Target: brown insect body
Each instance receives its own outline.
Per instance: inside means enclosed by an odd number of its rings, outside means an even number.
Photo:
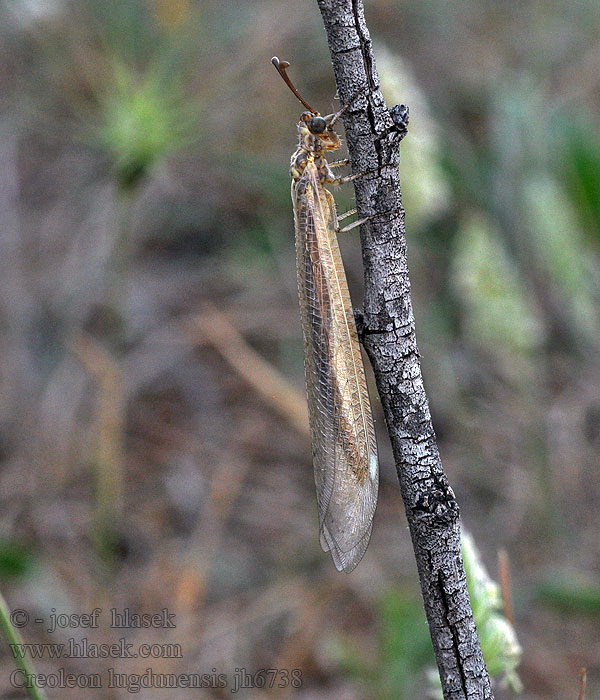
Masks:
[[[299,145],[291,159],[292,193],[295,220],[298,284],[303,331],[305,368],[315,479],[319,512],[321,545],[325,551],[330,551],[337,569],[349,572],[360,562],[369,542],[378,491],[378,462],[374,428],[358,337],[345,274],[337,239],[338,223],[334,199],[324,184],[338,182],[324,156],[325,151],[339,149],[340,139],[330,126],[339,114],[322,117],[317,112],[304,112],[298,125]]]

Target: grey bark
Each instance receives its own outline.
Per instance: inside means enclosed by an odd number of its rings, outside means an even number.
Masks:
[[[427,619],[446,700],[494,698],[472,615],[460,545],[459,508],[442,467],[422,378],[412,309],[406,251],[405,231],[399,179],[399,143],[405,132],[402,109],[397,107],[389,111],[382,97],[361,0],[317,0],[326,29],[341,105],[363,90],[343,116],[353,173],[370,173],[354,180],[359,217],[373,217],[360,227],[365,279],[365,299],[362,323],[362,340],[373,367],[390,437],[415,554]]]

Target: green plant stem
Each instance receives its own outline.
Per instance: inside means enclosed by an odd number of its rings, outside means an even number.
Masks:
[[[123,304],[126,297],[129,278],[129,267],[131,259],[131,227],[133,216],[133,212],[137,191],[134,187],[127,189],[119,186],[117,193],[117,210],[118,222],[115,228],[115,239],[109,263],[108,278],[109,285],[108,296],[108,306],[115,315],[120,325],[123,320]]]
[[[36,684],[33,678],[35,671],[24,656],[20,657],[12,652],[13,647],[10,645],[22,645],[23,641],[17,630],[12,624],[10,618],[10,610],[2,594],[0,592],[0,628],[9,646],[16,665],[23,673],[27,680],[27,690],[28,694],[32,700],[47,700],[46,696]]]

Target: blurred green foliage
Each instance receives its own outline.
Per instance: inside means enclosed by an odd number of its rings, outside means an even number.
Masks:
[[[561,138],[557,167],[563,184],[570,199],[573,210],[579,216],[579,225],[583,231],[596,246],[600,246],[600,135],[597,123],[593,123],[591,115],[585,113],[577,116],[565,115],[562,121]]]
[[[191,91],[192,76],[202,56],[200,13],[183,0],[168,0],[148,3],[134,0],[124,2],[87,0],[65,0],[59,5],[63,15],[49,11],[48,16],[30,36],[32,56],[29,72],[21,77],[24,83],[19,98],[26,125],[58,142],[72,141],[94,147],[109,163],[118,184],[126,189],[136,185],[163,158],[195,143],[200,136],[202,95]]]
[[[0,578],[6,579],[11,578],[18,578],[26,576],[31,570],[33,562],[33,552],[32,548],[21,541],[8,540],[4,538],[0,538]]]
[[[564,613],[572,613],[596,617],[600,615],[600,586],[596,583],[585,578],[587,577],[568,574],[555,576],[538,586],[536,592],[536,597],[547,605]]]
[[[503,684],[518,692],[523,688],[517,672],[517,668],[521,660],[522,651],[512,625],[504,615],[504,607],[499,586],[489,575],[482,562],[481,557],[470,534],[463,531],[461,538],[462,551],[472,609],[480,640],[482,651],[490,676],[497,679]]]
[[[405,589],[390,589],[380,598],[377,609],[377,636],[376,649],[367,656],[349,637],[340,638],[331,653],[343,671],[356,679],[365,689],[365,694],[376,700],[408,699],[419,696],[422,692],[425,670],[434,660],[430,637],[421,599]]]
[[[92,141],[109,154],[117,180],[125,188],[132,187],[162,158],[192,143],[198,136],[199,115],[184,94],[180,80],[152,66],[141,76],[126,63],[116,62],[112,67],[112,74],[103,93],[98,96],[99,124]]]
[[[475,341],[493,352],[511,356],[530,353],[540,344],[542,330],[514,265],[503,248],[502,241],[483,218],[474,216],[460,227],[457,233],[451,253],[453,262],[452,277],[455,292],[463,307],[463,331]]]
[[[392,698],[413,698],[420,694],[423,669],[432,662],[433,654],[429,633],[421,600],[398,590],[390,590],[380,600],[378,610],[379,663],[374,675],[373,681],[378,690],[374,695],[378,700],[392,700]]]

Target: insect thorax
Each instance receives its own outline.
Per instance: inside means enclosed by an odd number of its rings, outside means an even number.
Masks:
[[[294,152],[291,158],[290,165],[290,174],[294,181],[298,181],[302,176],[309,162],[314,164],[319,174],[319,179],[321,183],[331,182],[335,179],[322,152],[310,152],[301,147]]]
[[[320,182],[327,182],[333,180],[333,175],[330,170],[324,155],[325,151],[338,149],[340,145],[339,137],[331,128],[320,134],[314,134],[309,130],[304,122],[300,121],[298,125],[299,143],[298,148],[291,157],[290,172],[293,179],[297,181],[302,175],[308,163],[313,162],[318,169]]]

